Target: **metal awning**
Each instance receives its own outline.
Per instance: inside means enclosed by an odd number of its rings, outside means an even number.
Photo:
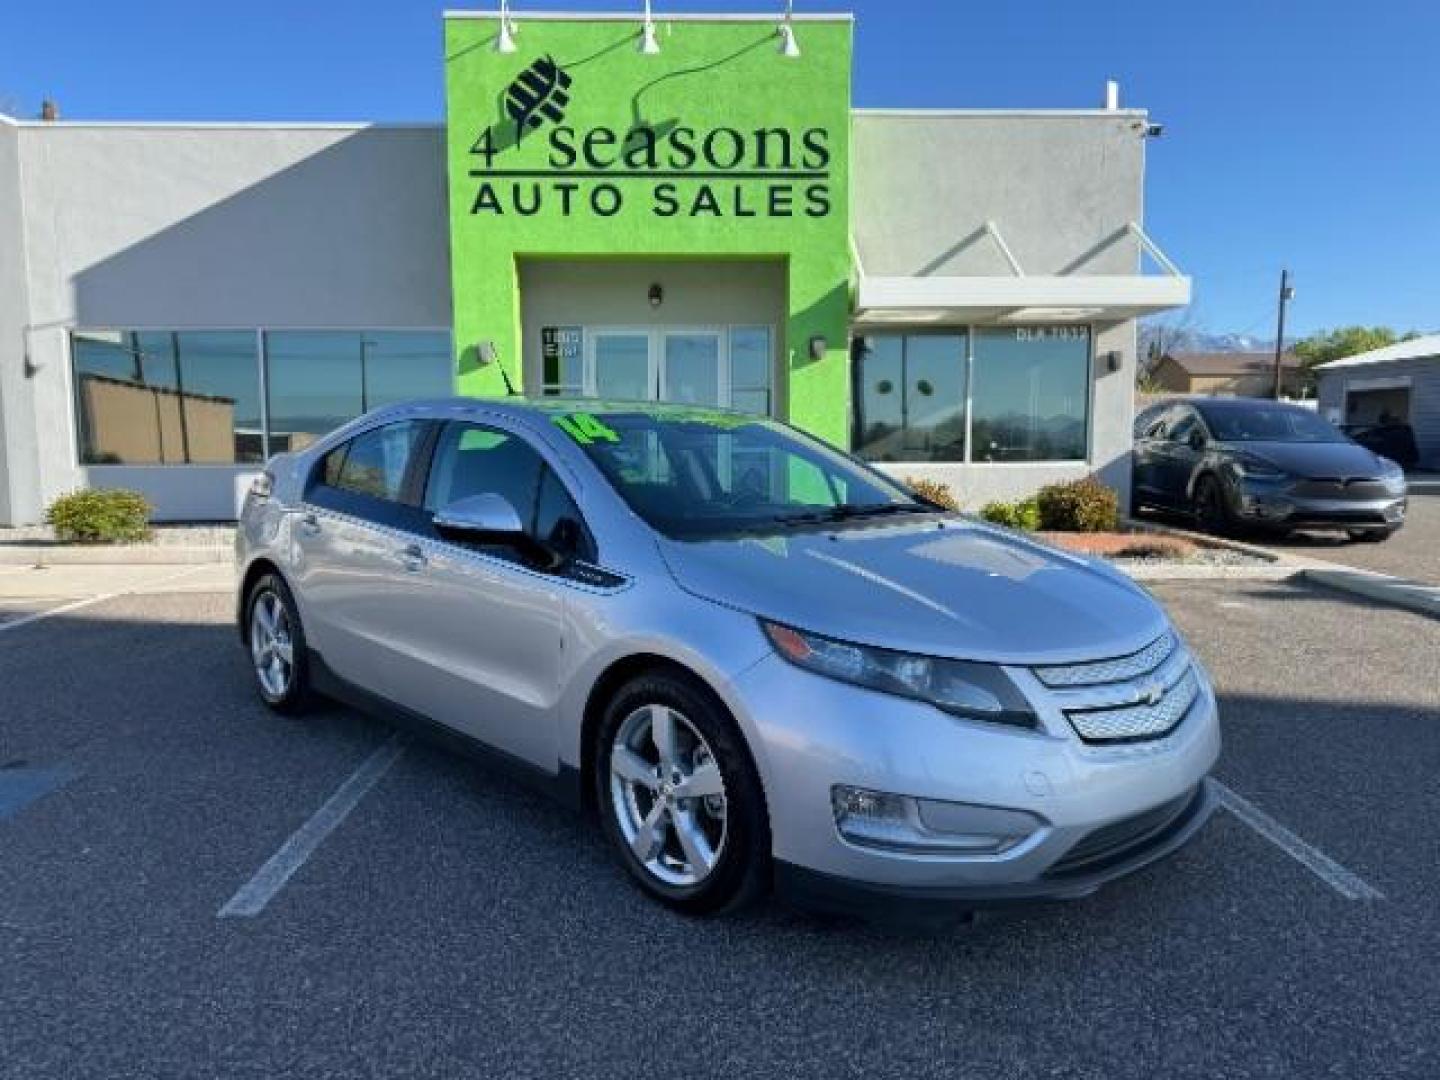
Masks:
[[[855,320],[866,323],[952,323],[963,322],[1006,323],[1072,322],[1122,320],[1183,306],[1191,301],[1191,282],[1133,221],[1127,228],[1165,273],[1157,275],[1026,275],[993,221],[983,226],[1013,272],[1005,276],[867,276],[856,254],[859,271]]]

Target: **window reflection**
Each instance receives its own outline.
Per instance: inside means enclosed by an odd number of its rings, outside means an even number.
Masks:
[[[71,335],[80,462],[87,465],[258,464],[270,453],[302,448],[323,434],[373,408],[402,401],[447,396],[454,391],[450,334],[443,331],[270,332],[263,335],[268,386],[269,441],[262,421],[260,336],[255,331],[81,330]]]
[[[964,378],[966,357],[966,336],[962,333],[902,335],[869,335],[855,342],[856,407],[857,411],[856,453],[873,461],[963,461],[965,448]]]
[[[264,455],[260,413],[256,340],[253,332],[211,331],[78,332],[71,338],[81,464],[214,464],[259,463]]]
[[[1090,337],[1088,327],[1054,327],[981,330],[976,338],[972,395],[974,460],[995,462],[1083,460],[1086,456],[1090,381]]]

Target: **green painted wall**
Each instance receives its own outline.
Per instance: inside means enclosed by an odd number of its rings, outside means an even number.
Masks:
[[[674,258],[777,257],[788,262],[787,320],[780,343],[791,421],[837,444],[848,445],[849,202],[851,25],[847,19],[796,23],[801,57],[780,56],[775,21],[657,21],[660,54],[640,54],[640,21],[527,20],[521,15],[514,54],[496,52],[497,19],[448,16],[445,37],[452,276],[460,391],[480,396],[504,394],[501,364],[517,387],[522,383],[517,259],[524,257]],[[829,341],[825,358],[811,361],[807,342],[818,333]],[[493,340],[500,363],[481,364],[476,344]]]

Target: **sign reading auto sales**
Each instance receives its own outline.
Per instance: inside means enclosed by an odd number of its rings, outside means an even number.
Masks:
[[[541,213],[609,218],[634,209],[659,218],[825,218],[831,213],[831,137],[824,127],[699,127],[676,121],[653,123],[638,119],[624,130],[602,125],[581,129],[564,122],[575,79],[548,55],[532,62],[506,89],[504,104],[507,120],[483,128],[471,148],[474,189],[469,208],[472,215],[530,217]],[[531,147],[539,139],[543,155],[526,154],[531,166],[513,166],[508,151]]]

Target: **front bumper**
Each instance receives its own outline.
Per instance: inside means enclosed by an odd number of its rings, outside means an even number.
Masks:
[[[1208,813],[1208,797],[1167,822],[1163,835],[1146,836],[1100,859],[1060,874],[1068,855],[1102,830],[1121,825],[1199,791],[1219,754],[1220,741],[1214,693],[1197,665],[1200,691],[1183,720],[1163,738],[1099,745],[1082,741],[1053,700],[1025,673],[1011,673],[1039,713],[1042,729],[1033,731],[958,719],[933,707],[822,678],[771,655],[733,683],[738,715],[755,754],[765,784],[779,888],[799,898],[836,892],[835,883],[851,883],[861,895],[906,896],[973,904],[1080,896],[1171,851],[1193,835]],[[1036,823],[1029,835],[1001,851],[986,854],[884,850],[854,842],[838,829],[831,794],[836,785],[1027,816]]]
[[[1233,515],[1240,520],[1258,525],[1288,528],[1350,528],[1397,529],[1404,523],[1407,506],[1406,493],[1372,491],[1379,483],[1365,484],[1362,491],[1347,493],[1341,484],[1333,494],[1316,494],[1309,490],[1320,482],[1307,481],[1278,483],[1243,478],[1230,484],[1230,502]]]
[[[781,861],[775,866],[775,889],[783,899],[805,908],[886,921],[913,922],[952,921],[976,909],[1079,899],[1092,894],[1105,884],[1141,870],[1177,852],[1198,834],[1219,804],[1209,780],[1202,780],[1174,816],[1136,841],[1071,872],[1051,873],[1029,882],[919,886],[868,883],[819,872]]]

